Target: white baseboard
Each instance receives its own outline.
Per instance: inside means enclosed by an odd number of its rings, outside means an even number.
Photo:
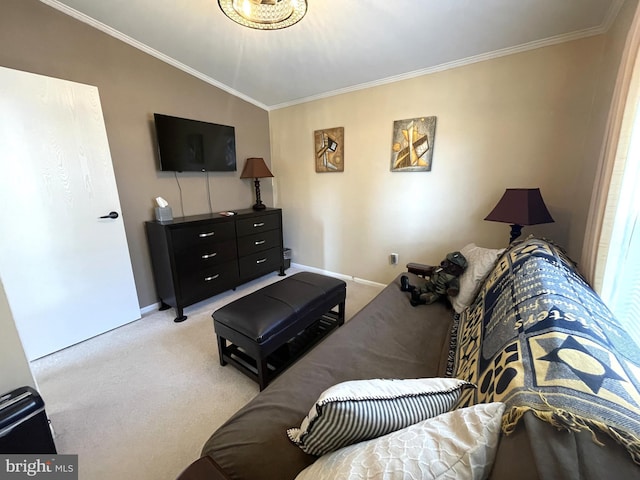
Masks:
[[[146,314],[151,313],[159,309],[162,303],[158,302],[141,308],[140,311],[142,317]]]
[[[345,280],[350,280],[359,283],[372,286],[381,287],[385,287],[386,285],[381,283],[359,278],[357,277],[329,271],[326,270],[299,264],[295,263],[291,263],[291,266],[303,270],[334,277],[339,278]]]

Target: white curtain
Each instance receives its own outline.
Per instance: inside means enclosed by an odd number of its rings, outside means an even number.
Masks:
[[[631,141],[631,136],[636,114],[638,94],[640,90],[640,78],[637,59],[640,48],[640,9],[637,9],[628,34],[617,77],[609,114],[599,163],[594,184],[581,260],[581,271],[596,291],[602,292],[604,273],[610,248],[610,242],[621,190],[624,171]]]
[[[616,210],[610,242],[609,251],[604,268],[604,275],[601,295],[614,314],[626,327],[627,332],[640,346],[640,208],[640,116],[636,115],[631,137],[631,141],[623,176],[618,203]]]
[[[627,38],[612,101],[603,148],[588,220],[582,259],[582,271],[618,319],[622,322],[631,337],[640,345],[640,117],[638,107],[640,99],[640,62],[638,58],[640,46],[640,10],[636,10]]]

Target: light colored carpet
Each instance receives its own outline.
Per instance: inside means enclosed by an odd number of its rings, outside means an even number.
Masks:
[[[185,309],[188,320],[177,325],[173,321],[175,310],[156,311],[134,322],[33,362],[32,369],[56,434],[55,442],[59,453],[79,454],[79,479],[84,480],[122,479],[151,480],[175,479],[180,472],[199,456],[200,450],[212,432],[258,393],[257,384],[231,366],[220,367],[211,313],[231,301],[283,278],[274,273]],[[380,291],[382,287],[347,280],[346,318],[350,318]],[[301,270],[289,268],[287,276]]]

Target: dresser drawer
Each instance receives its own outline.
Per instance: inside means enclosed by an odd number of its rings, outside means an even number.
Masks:
[[[281,248],[277,247],[240,258],[239,259],[239,264],[240,274],[242,278],[249,278],[256,277],[275,270],[282,264],[282,255]]]
[[[237,215],[227,217],[215,214],[205,214],[177,218],[169,222],[148,221],[145,225],[157,294],[163,306],[173,306],[176,310],[175,322],[185,321],[184,308],[269,273],[280,270],[284,273],[284,261],[282,257],[282,215],[280,209],[269,208],[262,211],[247,209],[238,211]]]
[[[270,230],[264,232],[238,238],[238,255],[242,257],[248,255],[272,248],[279,247],[281,243],[280,232],[279,230]]]
[[[188,248],[193,248],[202,245],[208,245],[215,242],[225,240],[233,240],[235,237],[235,232],[234,223],[230,221],[224,222],[216,222],[208,223],[204,222],[194,225],[171,229],[171,236],[174,250],[182,250]]]
[[[237,259],[237,250],[235,240],[228,240],[226,241],[211,242],[201,245],[197,245],[192,248],[188,248],[180,251],[175,254],[175,262],[177,271],[180,276],[190,271],[205,268],[209,266],[224,263]]]
[[[250,235],[261,232],[280,228],[280,222],[279,215],[275,214],[269,214],[267,215],[258,216],[245,219],[238,219],[236,226],[238,237],[243,236]]]
[[[239,280],[238,269],[236,261],[233,261],[207,267],[200,270],[190,272],[180,277],[180,292],[183,303],[187,304],[196,302],[236,286]]]

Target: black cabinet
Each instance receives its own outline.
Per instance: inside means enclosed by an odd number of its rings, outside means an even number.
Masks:
[[[157,293],[164,308],[175,307],[177,314],[175,321],[182,321],[186,319],[182,312],[185,307],[266,274],[277,270],[284,276],[282,225],[281,209],[268,208],[259,212],[249,209],[238,211],[236,215],[227,217],[217,214],[212,214],[182,217],[163,222],[151,221],[145,223]]]
[[[56,448],[45,410],[43,401],[38,392],[27,385],[0,396],[0,453],[5,454],[57,454]]]

